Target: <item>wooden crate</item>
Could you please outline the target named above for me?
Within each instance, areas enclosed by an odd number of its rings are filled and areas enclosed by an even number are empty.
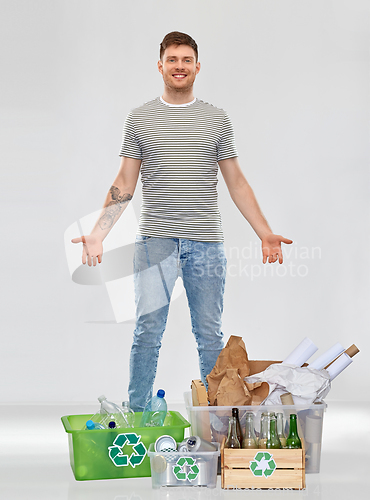
[[[271,450],[263,449],[229,449],[224,447],[225,439],[224,439],[221,446],[221,487],[224,489],[250,489],[254,488],[269,489],[305,489],[305,454],[304,443],[302,442],[303,449],[275,449]],[[266,475],[256,476],[251,469],[251,463],[253,468],[257,474],[265,467],[259,467],[266,459],[271,464],[266,470]],[[263,456],[262,461],[259,453],[263,454],[267,453],[272,457],[270,458]],[[257,457],[257,468],[255,464],[256,462]]]

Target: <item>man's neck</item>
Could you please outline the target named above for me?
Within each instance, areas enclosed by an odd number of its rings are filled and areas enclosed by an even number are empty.
[[[175,92],[177,91],[172,92],[165,88],[162,97],[162,99],[166,102],[170,104],[186,104],[194,100],[193,90],[192,89],[187,92]]]

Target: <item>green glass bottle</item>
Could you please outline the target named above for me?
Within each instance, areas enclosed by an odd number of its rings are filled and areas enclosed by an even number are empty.
[[[302,448],[301,441],[298,435],[297,428],[297,415],[295,414],[290,414],[290,425],[289,434],[286,441],[286,447],[289,448]]]
[[[278,436],[276,422],[277,424],[277,420],[275,415],[271,416],[270,415],[269,428],[269,434],[268,438],[266,442],[266,448],[269,449],[277,449],[282,447],[281,444],[280,440]]]

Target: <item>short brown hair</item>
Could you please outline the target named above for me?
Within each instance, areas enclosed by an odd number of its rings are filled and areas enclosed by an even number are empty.
[[[177,45],[177,46],[182,44],[190,46],[194,50],[196,57],[196,63],[198,60],[198,48],[197,44],[193,38],[186,34],[177,31],[173,31],[175,32],[168,33],[164,38],[160,46],[160,59],[162,59],[164,52],[169,46],[173,45]]]

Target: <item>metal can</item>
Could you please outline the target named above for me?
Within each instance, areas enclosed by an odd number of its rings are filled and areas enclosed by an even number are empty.
[[[175,440],[172,436],[166,435],[162,435],[157,439],[155,443],[154,448],[156,452],[177,451],[177,444]]]
[[[177,447],[177,451],[182,453],[186,453],[188,452],[187,443],[187,439],[186,439],[179,443]]]
[[[166,471],[167,466],[167,462],[165,457],[162,455],[155,455],[152,460],[151,465],[151,470],[158,474],[160,474]]]
[[[187,439],[187,450],[190,452],[213,452],[218,450],[217,446],[212,443],[208,441],[204,440],[198,436],[192,436]]]

